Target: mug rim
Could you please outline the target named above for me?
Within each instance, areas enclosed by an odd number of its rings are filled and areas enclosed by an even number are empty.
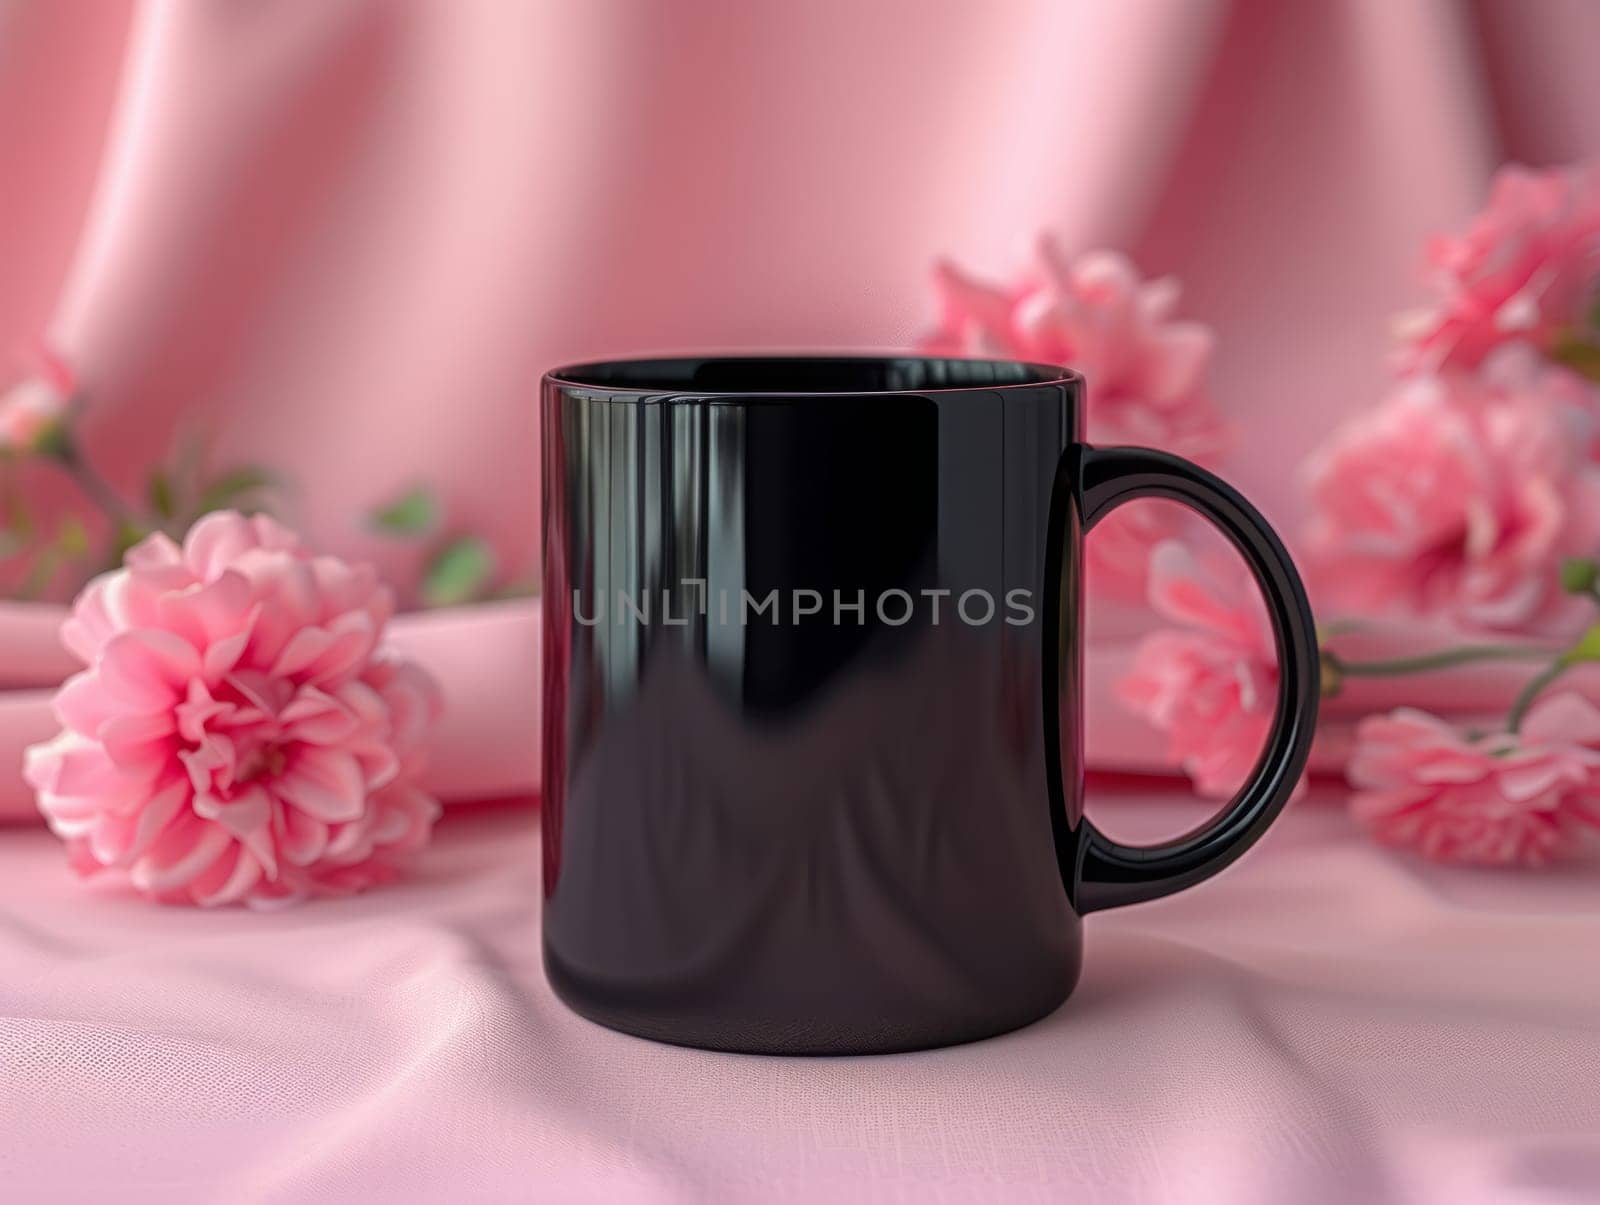
[[[1016,358],[915,353],[809,352],[762,352],[628,356],[571,363],[547,370],[543,377],[545,385],[612,396],[738,399],[910,396],[980,392],[1008,392],[1058,386],[1071,390],[1084,388],[1083,374],[1059,365]],[[714,363],[731,364],[756,361],[768,366],[790,363],[800,367],[828,362],[861,367],[889,368],[910,363],[984,365],[1013,372],[1020,370],[1025,378],[899,389],[861,388],[801,389],[789,388],[701,388],[685,382],[620,382],[601,379],[606,370],[634,368],[703,365]]]

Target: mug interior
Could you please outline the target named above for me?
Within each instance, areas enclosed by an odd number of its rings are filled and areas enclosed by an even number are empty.
[[[859,394],[1038,385],[1070,379],[1072,374],[1060,367],[1023,361],[912,356],[754,356],[750,357],[696,357],[626,360],[580,364],[553,370],[548,376],[557,383],[645,392],[748,395],[811,393]]]

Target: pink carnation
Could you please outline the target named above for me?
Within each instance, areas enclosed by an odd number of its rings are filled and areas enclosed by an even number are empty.
[[[28,751],[25,774],[52,829],[67,841],[79,869],[120,868],[138,890],[165,901],[212,905],[239,901],[260,904],[357,890],[392,877],[403,857],[427,843],[439,804],[417,786],[425,738],[439,707],[437,688],[423,670],[378,649],[394,602],[371,568],[305,552],[294,535],[269,518],[219,511],[196,524],[180,547],[158,533],[128,551],[125,567],[87,585],[62,629],[63,642],[89,668],[66,681],[54,701],[64,732]]]
[[[1227,577],[1203,572],[1187,548],[1175,541],[1160,544],[1150,559],[1150,604],[1158,614],[1185,627],[1157,632],[1143,639],[1129,674],[1116,685],[1119,699],[1169,737],[1169,754],[1189,775],[1202,795],[1222,797],[1232,796],[1248,778],[1267,739],[1278,694],[1279,673],[1270,625],[1258,593],[1242,571]]]
[[[0,394],[0,452],[11,451],[25,452],[35,450],[46,436],[62,422],[69,410],[76,388],[75,375],[65,361],[41,344],[28,359],[24,374]]]
[[[1441,298],[1435,306],[1404,318],[1402,333],[1408,337],[1408,368],[1473,367],[1502,342],[1521,338],[1546,349],[1561,329],[1584,325],[1586,308],[1595,303],[1595,281],[1600,275],[1600,164],[1537,172],[1517,165],[1503,167],[1495,176],[1487,206],[1461,236],[1435,236],[1426,249],[1429,280]]]
[[[987,354],[1064,365],[1083,373],[1088,382],[1087,436],[1095,443],[1151,445],[1205,462],[1219,458],[1232,439],[1205,386],[1214,344],[1211,329],[1199,323],[1173,319],[1179,288],[1171,278],[1143,282],[1128,258],[1113,252],[1092,252],[1069,262],[1049,239],[1043,239],[1033,272],[1015,287],[996,287],[975,280],[948,264],[940,264],[935,278],[941,301],[940,327],[922,342],[923,351],[944,355]],[[1095,583],[1135,597],[1143,594],[1149,550],[1179,530],[1180,516],[1168,510],[1135,508],[1111,516],[1097,527],[1086,549]]]
[[[1600,711],[1576,693],[1549,696],[1530,710],[1518,735],[1502,732],[1470,738],[1435,716],[1409,708],[1363,720],[1347,775],[1357,791],[1350,800],[1354,816],[1385,844],[1410,848],[1435,861],[1499,865],[1538,865],[1572,852],[1600,829]]]
[[[1314,578],[1334,601],[1351,607],[1444,616],[1478,627],[1518,628],[1550,621],[1561,602],[1555,574],[1563,556],[1592,554],[1600,544],[1600,469],[1588,458],[1593,429],[1589,390],[1573,373],[1544,365],[1527,348],[1505,348],[1489,358],[1478,376],[1418,377],[1405,382],[1382,405],[1338,430],[1306,466],[1313,513],[1307,548]]]

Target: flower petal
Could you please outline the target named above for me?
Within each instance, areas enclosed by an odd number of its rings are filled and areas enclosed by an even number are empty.
[[[117,634],[108,641],[101,653],[96,666],[100,682],[112,696],[139,710],[158,710],[170,707],[184,695],[189,679],[197,675],[201,668],[199,655],[191,644],[172,633],[153,629],[140,629]]]
[[[172,712],[128,713],[110,718],[99,727],[98,738],[110,760],[124,767],[149,766],[153,760],[166,761],[171,738],[175,733],[175,718]]]
[[[284,803],[328,823],[346,822],[359,818],[365,807],[365,779],[358,760],[348,753],[311,746],[300,746],[295,751],[285,772],[275,780],[273,789]]]
[[[151,894],[162,895],[182,888],[190,881],[204,872],[233,845],[233,839],[220,827],[190,814],[176,820],[146,854],[135,861],[129,871],[130,882],[140,890]]]
[[[312,685],[302,688],[278,716],[285,739],[320,745],[337,745],[347,743],[361,725],[360,718],[340,700]]]
[[[218,859],[211,868],[191,882],[189,889],[193,900],[202,907],[215,907],[243,900],[262,878],[262,867],[255,857],[242,847],[235,847],[230,856]]]

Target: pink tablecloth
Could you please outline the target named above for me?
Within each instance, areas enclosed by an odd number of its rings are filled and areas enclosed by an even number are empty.
[[[551,996],[538,965],[537,813],[525,806],[454,811],[411,882],[368,897],[271,914],[172,911],[73,883],[43,830],[8,830],[0,840],[0,1192],[13,1201],[642,1200],[770,1199],[1252,1201],[1592,1201],[1600,1187],[1600,876],[1593,865],[1533,876],[1429,868],[1374,850],[1316,796],[1218,882],[1172,900],[1091,918],[1086,978],[1066,1008],[1028,1031],[954,1050],[874,1059],[777,1060],[679,1050],[613,1034],[567,1013]],[[1191,805],[1121,791],[1096,810],[1115,832],[1154,836],[1192,821]]]

